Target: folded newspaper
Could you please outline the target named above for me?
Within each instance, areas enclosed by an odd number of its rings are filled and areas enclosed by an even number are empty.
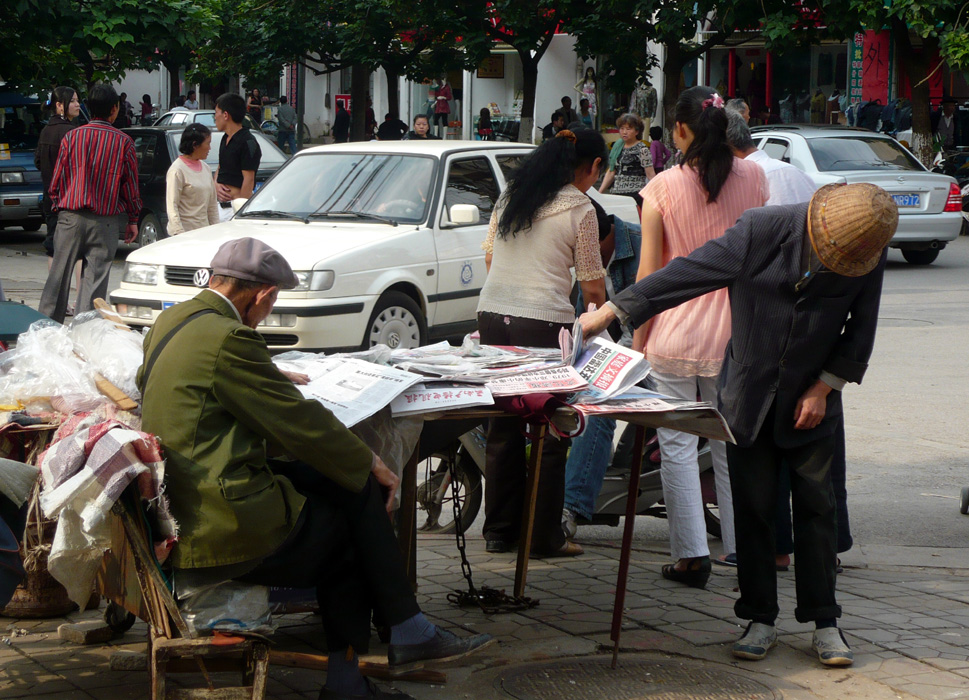
[[[337,419],[347,427],[351,427],[371,416],[392,402],[401,392],[422,381],[422,377],[416,374],[354,358],[302,354],[298,356],[281,356],[274,361],[280,369],[305,374],[309,377],[310,383],[296,386],[305,397],[319,401],[334,414]]]

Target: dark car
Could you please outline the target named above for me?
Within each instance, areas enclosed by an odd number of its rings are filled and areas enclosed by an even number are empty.
[[[0,90],[0,227],[19,226],[29,231],[37,231],[44,221],[41,209],[43,190],[41,175],[33,161],[39,135],[44,125],[41,102],[36,98],[26,97],[18,93]]]
[[[139,167],[139,187],[143,206],[139,221],[138,245],[147,245],[167,236],[166,177],[169,167],[179,155],[178,147],[184,125],[170,127],[166,126],[134,127],[123,130],[134,140]],[[260,132],[251,131],[259,144],[262,155],[259,169],[256,174],[256,190],[285,163],[288,157],[268,138]],[[212,130],[212,146],[207,162],[214,172],[218,166],[219,148],[223,133]]]

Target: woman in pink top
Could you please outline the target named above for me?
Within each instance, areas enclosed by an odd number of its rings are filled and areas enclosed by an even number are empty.
[[[734,158],[726,142],[727,119],[721,97],[708,87],[698,86],[684,91],[677,100],[673,137],[675,145],[684,153],[683,164],[658,174],[642,191],[642,247],[637,280],[642,278],[709,241],[722,235],[746,209],[763,206],[770,195],[763,170],[750,162]],[[668,395],[693,400],[700,394],[703,400],[716,403],[716,382],[730,332],[728,291],[719,289],[661,314],[635,331],[634,347],[643,348],[652,366],[654,389]],[[711,568],[703,515],[697,456],[697,437],[669,429],[657,430],[662,458],[662,478],[670,528],[671,550],[675,563],[662,568],[663,577],[699,588],[705,587]],[[724,443],[711,441],[725,553],[736,553],[730,486]]]

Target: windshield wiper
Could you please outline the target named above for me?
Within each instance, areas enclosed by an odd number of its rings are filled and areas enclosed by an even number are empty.
[[[343,210],[341,211],[329,211],[310,214],[308,218],[338,218],[351,217],[361,219],[377,221],[397,227],[399,222],[392,218],[375,214],[365,212],[349,210]]]
[[[258,210],[254,211],[247,211],[237,215],[236,218],[250,217],[271,218],[278,218],[296,220],[303,222],[305,224],[309,223],[308,218],[286,212],[275,210]]]

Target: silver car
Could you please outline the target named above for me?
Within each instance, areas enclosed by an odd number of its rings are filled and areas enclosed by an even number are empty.
[[[907,262],[918,265],[931,264],[948,242],[958,238],[962,224],[962,205],[960,188],[954,178],[929,171],[913,154],[892,137],[860,128],[820,125],[770,125],[751,129],[755,145],[772,157],[793,164],[810,176],[818,186],[834,183],[873,183],[885,189],[895,200],[899,210],[899,226],[889,246],[899,249]]]

